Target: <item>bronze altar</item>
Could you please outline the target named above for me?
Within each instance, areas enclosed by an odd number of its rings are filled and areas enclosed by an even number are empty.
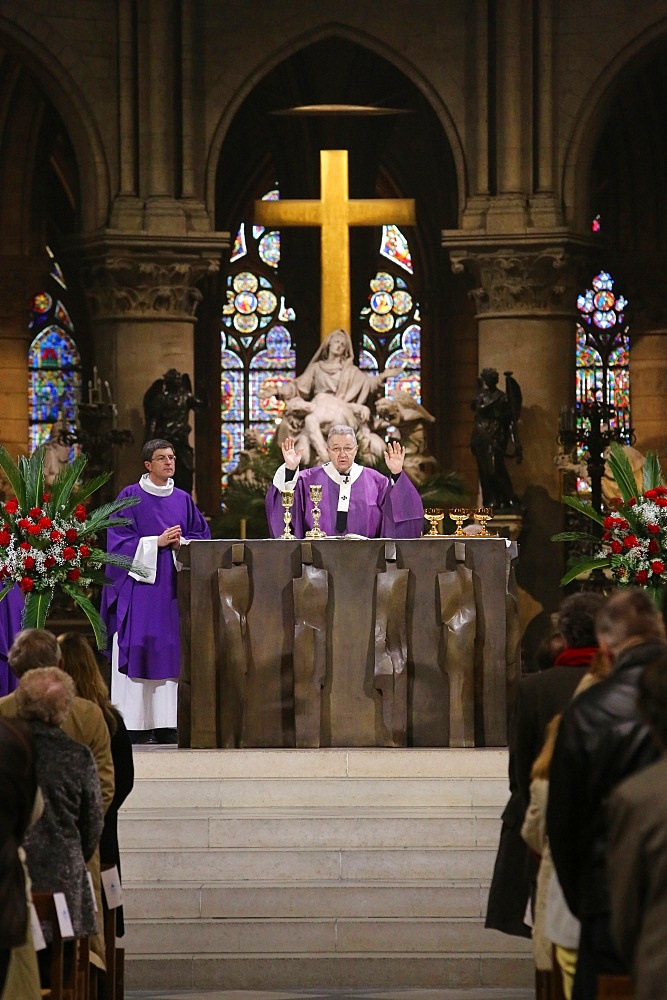
[[[202,748],[225,747],[501,746],[507,744],[507,718],[518,670],[519,629],[515,572],[517,545],[502,538],[438,537],[406,540],[229,540],[195,541],[181,549],[178,593],[181,618],[182,658],[179,694],[179,746]]]

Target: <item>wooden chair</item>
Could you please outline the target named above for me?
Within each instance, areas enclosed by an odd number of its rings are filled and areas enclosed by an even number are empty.
[[[620,975],[605,975],[603,976],[598,976],[597,996],[598,1000],[633,1000],[634,996],[632,983],[629,977]]]
[[[105,1000],[124,1000],[124,949],[118,946],[116,940],[116,909],[110,910],[106,903],[106,899],[103,892],[103,915],[106,957],[105,992]],[[102,871],[110,869],[112,865],[102,865]]]
[[[49,979],[49,987],[41,989],[41,995],[49,1000],[89,1000],[90,975],[89,970],[89,945],[88,938],[66,940],[62,938],[58,921],[55,902],[52,893],[32,892],[32,899],[38,919],[42,922],[46,921],[50,923],[52,930],[52,940],[50,944]],[[71,948],[72,958],[71,963],[66,963],[65,958],[66,948]]]

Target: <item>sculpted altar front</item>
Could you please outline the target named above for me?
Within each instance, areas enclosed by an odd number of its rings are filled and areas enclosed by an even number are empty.
[[[431,539],[193,541],[181,554],[184,566],[177,580],[183,645],[179,695],[179,746],[226,747],[501,746],[507,744],[507,716],[516,680],[519,633],[515,578],[516,544],[501,538]]]

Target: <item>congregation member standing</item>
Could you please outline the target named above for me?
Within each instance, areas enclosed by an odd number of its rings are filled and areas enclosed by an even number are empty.
[[[541,647],[539,657],[541,664],[539,670],[522,677],[519,683],[509,741],[509,774],[510,798],[503,813],[500,840],[488,900],[485,926],[511,935],[531,937],[531,929],[523,920],[534,890],[537,867],[521,836],[521,830],[530,796],[531,772],[535,760],[543,747],[547,726],[551,719],[567,705],[597,649],[595,630],[595,617],[603,602],[602,596],[591,591],[566,597],[559,610],[556,629]]]
[[[114,796],[114,770],[111,752],[109,732],[99,707],[86,699],[75,697],[72,707],[62,724],[63,731],[75,741],[88,747],[91,751],[96,764],[104,809],[108,808]],[[55,636],[50,632],[42,629],[30,628],[21,631],[17,634],[7,656],[10,668],[18,680],[31,669],[43,667],[59,667],[63,658]],[[0,699],[0,717],[13,718],[17,716],[16,691]]]
[[[134,767],[131,741],[121,714],[110,702],[107,688],[102,677],[92,648],[85,636],[75,632],[67,632],[59,636],[57,640],[62,654],[61,668],[74,680],[77,695],[98,705],[103,714],[110,735],[115,781],[114,797],[104,816],[104,825],[99,845],[101,866],[116,866],[120,875],[121,871],[118,837],[118,814],[120,808],[132,790],[134,783]],[[124,932],[123,906],[116,907],[116,934],[119,938]]]
[[[0,1000],[40,1000],[40,986],[36,955],[30,928],[29,905],[31,886],[25,862],[25,854],[21,846],[30,824],[37,819],[43,807],[43,799],[38,789],[32,741],[28,727],[21,721],[0,719]]]
[[[329,430],[326,444],[329,461],[323,465],[299,470],[302,454],[290,436],[282,444],[284,463],[277,471],[266,498],[266,510],[271,536],[280,537],[284,526],[281,494],[293,490],[292,522],[294,534],[301,539],[313,527],[312,504],[309,498],[309,485],[322,486],[321,517],[320,526],[327,536],[355,534],[368,538],[412,538],[421,536],[424,522],[423,504],[417,490],[403,469],[405,450],[398,442],[389,442],[384,455],[391,479],[376,470],[358,464],[354,461],[358,448],[354,430],[350,425],[333,425]]]
[[[86,937],[98,931],[94,900],[86,864],[96,851],[103,824],[102,800],[95,762],[89,749],[69,738],[60,727],[71,710],[75,697],[75,683],[59,667],[29,669],[21,678],[16,693],[17,716],[28,723],[34,746],[37,780],[44,799],[44,809],[39,819],[25,836],[24,844],[33,890],[40,892],[61,892],[65,895],[75,937]],[[48,928],[44,931],[48,942]]]
[[[145,471],[139,482],[123,489],[118,497],[140,497],[139,503],[122,513],[131,523],[109,529],[107,533],[108,552],[133,558],[137,569],[127,570],[109,564],[107,572],[112,584],[103,589],[101,613],[112,641],[111,700],[118,707],[135,742],[176,742],[178,680],[180,671],[180,629],[176,587],[176,557],[180,546],[194,539],[210,539],[209,526],[189,494],[174,486],[175,453],[170,441],[155,438],[143,444],[142,455]]]
[[[649,594],[643,589],[625,588],[611,595],[598,614],[596,628],[600,651],[612,661],[611,674],[576,697],[564,711],[552,759],[547,814],[547,830],[555,869],[569,909],[582,923],[572,1000],[596,1000],[598,975],[624,974],[626,967],[611,939],[606,857],[609,827],[608,812],[610,792],[620,781],[652,763],[659,753],[637,706],[638,684],[645,665],[667,651],[663,620]]]
[[[524,814],[530,798],[531,769],[544,744],[547,726],[553,717],[562,711],[569,702],[598,650],[598,641],[596,635],[596,617],[604,602],[604,596],[595,592],[583,592],[571,595],[564,599],[559,609],[556,630],[564,639],[565,647],[558,652],[553,664],[549,669],[525,676],[520,681],[517,693],[513,747],[513,758],[516,782],[520,795]]]
[[[610,826],[608,859],[612,933],[620,954],[626,963],[633,981],[635,1000],[655,1000],[665,994],[667,981],[667,755],[667,655],[663,654],[647,665],[639,681],[639,709],[649,726],[660,752],[659,760],[619,784],[611,795],[609,808]]]

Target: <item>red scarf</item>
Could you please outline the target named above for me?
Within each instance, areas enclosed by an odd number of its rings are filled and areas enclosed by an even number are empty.
[[[588,666],[595,655],[598,651],[598,647],[568,647],[559,654],[555,661],[554,666]]]

